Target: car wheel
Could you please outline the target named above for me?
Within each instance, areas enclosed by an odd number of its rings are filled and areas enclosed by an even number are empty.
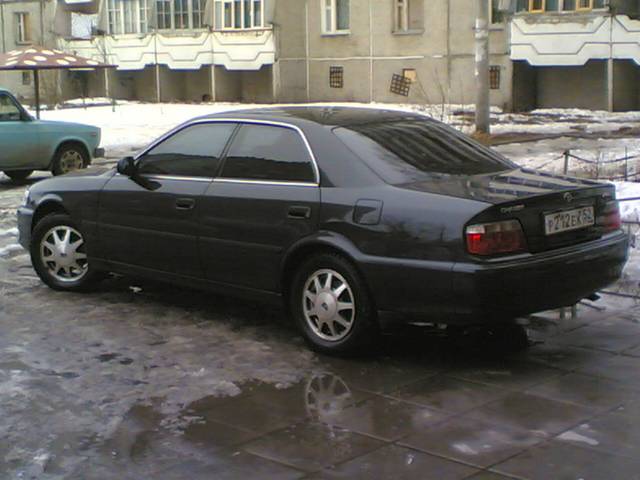
[[[96,282],[100,274],[92,268],[87,258],[85,238],[76,223],[67,214],[54,214],[45,217],[39,221],[33,232],[30,249],[32,263],[38,275],[44,283],[55,290],[70,291],[78,291],[85,290]]]
[[[333,354],[350,354],[359,352],[373,345],[378,335],[378,325],[375,316],[375,309],[363,279],[351,262],[337,254],[326,253],[313,256],[298,269],[293,278],[290,291],[290,310],[310,347],[318,352]]]
[[[33,170],[13,170],[11,171],[4,171],[4,174],[14,181],[19,181],[24,180],[28,177],[33,173]]]
[[[61,175],[84,168],[89,164],[89,158],[84,148],[78,144],[67,144],[62,146],[57,150],[52,163],[52,171],[53,175]]]
[[[487,327],[485,334],[489,343],[495,351],[500,351],[506,353],[516,353],[527,349],[531,344],[526,327],[513,323],[505,323]]]

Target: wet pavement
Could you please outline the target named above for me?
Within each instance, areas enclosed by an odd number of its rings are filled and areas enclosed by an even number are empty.
[[[417,329],[400,330],[386,336],[378,351],[365,358],[339,359],[310,353],[281,311],[254,304],[122,277],[111,278],[90,294],[68,294],[51,291],[36,278],[25,252],[16,247],[15,212],[25,187],[12,185],[2,176],[0,188],[0,479],[234,479],[238,478],[381,479],[640,479],[640,305],[627,298],[605,296],[601,301],[579,307],[577,319],[560,320],[556,311],[534,317],[529,326],[533,346],[519,353],[483,334],[448,337]]]

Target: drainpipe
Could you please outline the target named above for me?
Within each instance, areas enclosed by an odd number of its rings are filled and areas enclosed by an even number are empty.
[[[2,44],[2,53],[6,52],[6,40],[5,33],[6,27],[5,29],[4,7],[4,0],[0,0],[0,24],[1,28]]]
[[[44,4],[44,0],[40,0],[39,4],[40,26],[40,43],[44,48],[45,44],[45,31],[44,12],[45,8]]]
[[[490,134],[490,100],[489,77],[489,37],[488,24],[489,4],[487,0],[476,0],[475,50],[476,105],[475,122],[475,131],[479,134]]]
[[[613,47],[613,25],[616,17],[612,14],[610,14],[610,34],[609,53],[609,57],[607,61],[607,108],[609,112],[613,112],[614,108],[614,70]]]

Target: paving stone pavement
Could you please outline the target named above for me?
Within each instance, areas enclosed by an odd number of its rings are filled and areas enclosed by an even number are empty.
[[[111,278],[90,294],[65,294],[48,290],[35,278],[25,253],[13,252],[0,261],[0,479],[136,480],[141,479],[452,479],[498,480],[503,479],[640,479],[640,306],[632,300],[607,296],[593,306],[580,305],[577,319],[559,320],[557,311],[536,316],[529,325],[533,346],[517,354],[481,335],[446,338],[422,330],[400,329],[385,337],[378,351],[364,358],[340,359],[310,354],[281,311],[197,292],[123,278]]]

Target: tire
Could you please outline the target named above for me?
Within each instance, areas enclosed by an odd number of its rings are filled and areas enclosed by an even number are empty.
[[[15,181],[20,181],[24,180],[30,176],[33,172],[33,170],[14,170],[10,171],[4,171],[3,173],[11,179]]]
[[[58,148],[54,156],[52,163],[52,172],[54,176],[65,174],[75,170],[85,168],[90,164],[90,159],[84,147],[77,143],[67,143]]]
[[[293,277],[289,291],[289,309],[310,348],[321,353],[340,355],[361,353],[374,346],[378,338],[379,328],[376,316],[376,311],[365,283],[360,274],[349,260],[340,255],[331,253],[321,253],[313,256],[299,267]]]
[[[67,214],[53,214],[44,217],[36,225],[33,232],[30,247],[30,252],[32,264],[36,272],[43,282],[54,290],[65,291],[85,291],[94,285],[101,277],[101,273],[92,268],[86,256],[86,244],[78,225]],[[65,232],[70,233],[65,247]],[[79,240],[83,242],[74,247]]]
[[[529,348],[531,344],[527,330],[524,326],[513,323],[505,323],[487,327],[485,332],[486,338],[488,342],[495,351],[506,353],[517,353],[525,350]]]

